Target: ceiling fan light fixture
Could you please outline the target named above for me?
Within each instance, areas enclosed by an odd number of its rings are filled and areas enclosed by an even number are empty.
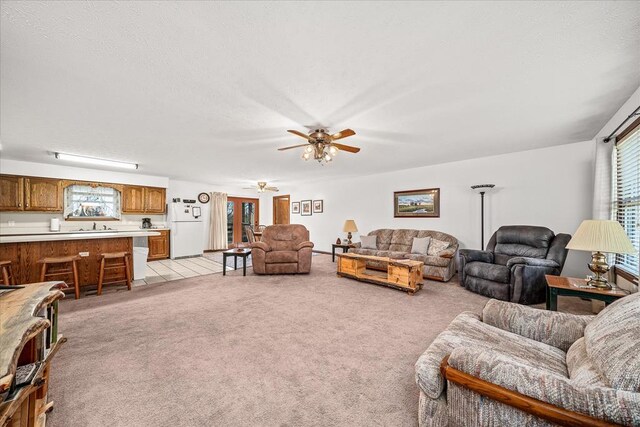
[[[329,154],[333,157],[337,155],[338,154],[338,150],[334,147],[336,146],[331,145],[329,149]]]
[[[308,161],[310,157],[310,153],[306,151],[302,154],[302,159],[305,159],[303,160]]]

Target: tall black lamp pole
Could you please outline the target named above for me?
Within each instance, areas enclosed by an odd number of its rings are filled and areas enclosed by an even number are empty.
[[[474,185],[470,188],[480,193],[481,198],[481,250],[484,250],[484,197],[486,192],[495,187],[495,184],[483,184],[479,185]]]

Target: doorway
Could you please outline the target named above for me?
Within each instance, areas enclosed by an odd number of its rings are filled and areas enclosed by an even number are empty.
[[[273,224],[290,224],[290,195],[282,195],[280,196],[273,196]]]
[[[248,238],[245,229],[246,225],[255,228],[259,225],[259,199],[253,198],[227,197],[227,225],[228,247],[238,247],[240,243],[248,243]]]

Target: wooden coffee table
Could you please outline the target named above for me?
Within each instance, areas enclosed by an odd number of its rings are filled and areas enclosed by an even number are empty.
[[[338,260],[337,275],[350,278],[357,280],[386,286],[406,291],[411,295],[418,291],[421,287],[423,262],[404,259],[396,259],[349,253],[337,254]],[[386,264],[387,268],[386,272],[377,272],[365,269],[367,261],[376,261]]]
[[[586,279],[559,276],[545,275],[547,283],[547,289],[546,310],[557,311],[557,296],[571,296],[604,301],[606,305],[610,304],[618,299],[628,295],[626,291],[619,289],[604,289],[592,287],[584,287],[587,283]]]

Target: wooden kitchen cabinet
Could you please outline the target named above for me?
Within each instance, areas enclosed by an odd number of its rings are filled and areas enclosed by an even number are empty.
[[[19,211],[24,210],[24,179],[23,177],[8,175],[0,175],[0,211]]]
[[[148,244],[149,250],[148,257],[148,261],[169,258],[169,236],[170,230],[156,230],[162,235],[158,236],[148,236]],[[155,229],[150,231],[156,231]]]
[[[144,194],[144,187],[138,186],[124,186],[122,194],[121,209],[122,213],[144,213],[144,203],[145,199]]]
[[[145,198],[144,196],[144,207],[145,213],[152,213],[161,214],[165,213],[166,203],[166,189],[162,188],[146,187],[144,189]]]
[[[62,185],[61,180],[49,178],[28,177],[24,179],[24,210],[31,211],[63,211],[62,194]]]

